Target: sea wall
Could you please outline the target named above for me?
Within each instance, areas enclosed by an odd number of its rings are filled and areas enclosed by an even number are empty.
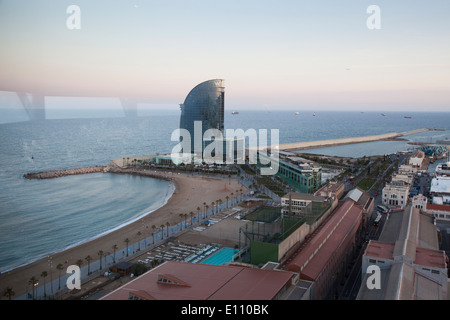
[[[107,167],[105,166],[95,166],[91,167],[88,167],[72,169],[59,170],[55,170],[43,172],[33,173],[28,173],[24,175],[25,178],[30,179],[49,179],[72,175],[86,174],[91,173],[104,172]]]

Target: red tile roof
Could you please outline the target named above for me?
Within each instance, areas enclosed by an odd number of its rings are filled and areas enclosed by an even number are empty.
[[[431,204],[427,203],[426,208],[428,210],[445,211],[450,211],[450,207],[449,205],[445,205]]]
[[[171,261],[167,261],[102,298],[102,300],[126,300],[131,292],[144,292],[156,300],[269,300],[273,299],[285,287],[290,286],[295,273],[277,270],[266,270],[241,266],[222,266],[192,263]],[[191,286],[169,285],[158,282],[158,277],[162,274],[189,284]]]
[[[322,271],[330,259],[332,255],[340,246],[348,236],[353,236],[359,224],[362,214],[361,206],[357,206],[353,200],[346,200],[341,206],[336,209],[333,215],[319,231],[287,266],[286,269],[292,271],[301,273],[301,278],[313,281]]]

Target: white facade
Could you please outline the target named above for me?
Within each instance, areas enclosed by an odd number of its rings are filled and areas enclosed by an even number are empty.
[[[383,188],[382,195],[382,203],[389,207],[398,207],[398,206],[402,207],[406,206],[408,199],[410,188],[408,184],[401,182],[393,182],[388,184]]]
[[[414,179],[414,175],[412,174],[403,174],[397,173],[392,175],[392,182],[404,182],[411,185],[412,184]]]
[[[421,167],[425,157],[424,154],[424,152],[419,150],[420,151],[417,151],[415,155],[410,157],[409,160],[409,165],[415,166],[420,168]]]
[[[409,164],[407,165],[400,165],[398,169],[398,172],[401,174],[416,174],[418,171],[418,167]]]
[[[412,204],[414,208],[425,209],[427,205],[428,200],[427,199],[424,195],[420,194],[419,194],[415,196],[414,196],[412,200]]]
[[[434,178],[433,178],[431,182],[430,193],[433,198],[433,204],[450,204],[450,177],[442,176],[438,176]]]

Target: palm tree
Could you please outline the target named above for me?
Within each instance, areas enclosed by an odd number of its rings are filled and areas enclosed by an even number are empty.
[[[128,258],[128,249],[129,251],[128,246],[130,240],[127,238],[123,241],[126,243],[127,250],[126,248],[126,255]]]
[[[100,258],[100,270],[102,270],[102,257],[104,254],[105,253],[101,250],[98,251],[98,255]]]
[[[167,230],[167,236],[169,236],[169,229],[170,223],[168,222],[166,222]]]
[[[197,223],[201,222],[200,221],[200,217],[199,217],[201,209],[200,207],[197,207],[197,212],[198,210],[197,217]]]
[[[205,219],[207,216],[207,212],[209,208],[209,206],[207,205],[204,207],[206,208]]]
[[[11,300],[12,296],[16,295],[15,294],[15,293],[11,287],[7,287],[4,291],[3,296],[8,297],[8,300]]]
[[[48,275],[47,271],[43,271],[41,274],[41,277],[45,278],[44,279],[44,297],[46,297],[46,286],[45,279]]]
[[[141,240],[140,235],[141,237],[141,232],[139,231],[137,232],[138,240],[138,251],[140,251],[140,244]]]
[[[215,201],[211,202],[211,207],[214,215],[215,211],[215,202],[213,202]]]
[[[191,220],[191,227],[193,223],[193,221],[192,221],[194,213],[192,211],[189,213]]]
[[[85,259],[88,263],[88,276],[90,273],[90,266],[91,256],[89,255],[85,257]]]
[[[188,214],[184,213],[186,214],[183,214],[185,222],[185,229],[187,226],[187,218]]]
[[[107,266],[107,256],[110,255],[110,252],[106,252],[104,253],[105,263],[105,269]]]
[[[163,223],[161,226],[160,224],[161,232],[161,239],[162,241],[164,237],[162,236],[164,236],[163,233],[165,225]]]
[[[113,251],[113,263],[114,263],[116,262],[115,257],[116,249],[117,251],[118,247],[115,243],[112,247]]]
[[[62,264],[61,263],[57,265],[56,268],[59,272],[59,283],[58,290],[62,289],[61,288],[60,284],[61,276],[61,272],[63,269],[64,268]]]
[[[230,197],[228,196],[225,197],[227,201],[227,206],[226,206],[228,209],[228,202]]]
[[[182,220],[184,216],[184,215],[185,214],[181,213],[179,215]],[[186,225],[183,226],[186,228]]]
[[[35,287],[37,286],[38,282],[38,280],[33,276],[32,276],[29,281],[28,283],[32,286],[32,298],[34,301],[35,293]]]
[[[152,231],[153,229],[152,233],[153,239],[153,245],[155,242],[154,235],[155,229],[156,231],[156,226],[154,225],[152,225]]]
[[[203,207],[206,208],[206,202],[203,202]],[[208,210],[205,210],[205,218],[206,216],[206,211]]]

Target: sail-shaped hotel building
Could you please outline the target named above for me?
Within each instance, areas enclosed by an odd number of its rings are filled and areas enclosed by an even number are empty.
[[[197,125],[201,122],[201,139],[207,129],[219,129],[223,134],[224,128],[224,96],[225,88],[223,79],[214,79],[203,82],[199,84],[191,90],[185,99],[184,103],[180,105],[181,110],[180,125],[180,129],[185,129],[190,133],[191,139],[191,151],[202,153],[205,146],[202,138],[202,150],[195,149],[194,142],[195,134],[199,134],[200,132],[195,132],[194,127],[196,121]]]

